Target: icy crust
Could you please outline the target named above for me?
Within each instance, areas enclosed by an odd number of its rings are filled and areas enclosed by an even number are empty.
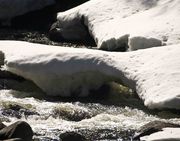
[[[141,141],[179,141],[180,139],[180,128],[164,128],[163,131],[160,131],[152,134],[148,136],[143,137],[142,136]]]
[[[90,90],[97,89],[105,83],[111,81],[115,81],[123,84],[131,88],[137,92],[139,96],[144,102],[144,104],[150,108],[167,108],[180,109],[180,58],[180,44],[176,45],[149,49],[123,53],[119,52],[106,52],[97,50],[57,47],[14,41],[0,41],[0,50],[4,52],[6,65],[5,68],[9,71],[31,80],[44,91],[47,95],[56,96],[87,96]]]
[[[16,16],[22,15],[26,13],[31,11],[38,10],[44,7],[55,3],[55,1],[53,0],[0,0],[0,20],[9,20]]]
[[[121,50],[121,48],[129,47],[129,50],[134,50],[152,47],[160,46],[164,44],[170,45],[180,43],[179,35],[180,31],[180,5],[179,0],[133,0],[129,1],[125,0],[92,0],[75,8],[67,11],[58,13],[57,19],[59,24],[57,28],[59,28],[58,32],[63,38],[68,39],[75,39],[75,37],[72,37],[71,34],[76,35],[80,38],[83,38],[84,35],[82,31],[84,29],[77,25],[80,24],[88,27],[89,32],[94,39],[98,47],[98,48],[106,50]],[[77,30],[78,26],[81,30]]]

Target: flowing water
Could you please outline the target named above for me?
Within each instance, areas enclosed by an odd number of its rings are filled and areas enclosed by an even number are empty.
[[[90,140],[130,140],[135,130],[136,130],[141,126],[151,121],[158,120],[169,121],[177,123],[180,123],[180,118],[178,118],[179,115],[173,114],[166,111],[150,111],[145,108],[140,100],[136,96],[132,91],[120,85],[112,83],[110,84],[111,88],[107,95],[105,91],[97,92],[94,96],[87,98],[68,99],[58,98],[45,98],[41,96],[40,92],[27,92],[15,90],[8,90],[4,88],[0,92],[0,106],[1,112],[0,117],[7,125],[12,123],[18,120],[23,120],[29,123],[32,127],[35,133],[34,140],[40,140],[45,141],[52,140],[56,141],[61,139],[59,137],[61,133],[72,131],[82,134]],[[11,112],[4,112],[4,109],[8,109],[12,105],[18,105],[30,111],[29,113],[21,111],[19,116]],[[98,97],[98,93],[101,93]]]

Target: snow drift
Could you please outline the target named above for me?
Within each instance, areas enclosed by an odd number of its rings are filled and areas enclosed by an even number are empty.
[[[16,16],[22,15],[28,12],[35,11],[33,10],[38,10],[45,7],[46,6],[54,4],[56,2],[53,0],[0,0],[0,21],[6,22]]]
[[[169,108],[180,109],[180,54],[180,44],[171,46],[155,48],[124,53],[118,52],[106,52],[97,50],[57,47],[14,41],[0,41],[0,49],[5,55],[5,68],[9,71],[32,81],[44,91],[47,95],[56,96],[87,96],[89,91],[93,89],[97,89],[105,83],[111,81],[119,82],[137,91],[138,95],[144,102],[144,104],[150,108]]]
[[[164,128],[163,131],[160,131],[152,134],[148,136],[143,137],[142,136],[141,141],[176,141],[180,140],[180,128]]]
[[[88,26],[89,33],[94,39],[98,47],[98,48],[106,50],[122,50],[129,47],[129,50],[134,50],[152,47],[160,46],[166,44],[168,45],[180,43],[179,35],[180,31],[180,5],[179,0],[116,0],[92,0],[74,8],[67,11],[58,13],[56,27],[54,27],[59,35],[63,38],[67,40],[76,40],[84,38],[85,35],[88,34],[84,27],[84,26]]]

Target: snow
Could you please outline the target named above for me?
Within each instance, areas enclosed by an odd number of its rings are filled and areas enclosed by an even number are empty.
[[[6,20],[3,22],[5,22],[12,19],[13,17],[25,14],[25,13],[30,12],[36,10],[38,10],[45,7],[46,6],[54,4],[56,2],[53,0],[0,0],[0,20]]]
[[[141,141],[176,141],[180,140],[180,128],[164,128],[163,131],[160,131],[152,134],[148,136],[143,137],[142,136]]]
[[[134,50],[152,47],[160,46],[165,44],[170,45],[180,43],[179,35],[180,31],[180,5],[179,0],[116,0],[92,0],[79,6],[64,12],[60,12],[57,16],[58,24],[57,28],[59,33],[63,38],[71,40],[75,39],[79,39],[84,37],[86,32],[82,26],[87,26],[90,34],[94,39],[98,47],[98,48],[108,50],[117,50],[121,48],[129,47],[129,50]],[[72,34],[77,37],[71,36]]]
[[[144,102],[144,104],[150,108],[159,108],[157,109],[167,108],[180,109],[180,58],[180,44],[176,45],[162,47],[123,53],[119,52],[107,52],[98,50],[82,49],[62,47],[58,47],[15,41],[0,41],[0,49],[5,55],[5,69],[32,81],[48,95],[53,96],[88,96],[90,90],[94,90],[97,89],[105,83],[111,81],[115,81],[123,84],[131,88],[137,92],[139,96]]]

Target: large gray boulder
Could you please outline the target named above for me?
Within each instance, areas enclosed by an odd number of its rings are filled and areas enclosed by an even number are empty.
[[[5,23],[9,22],[12,18],[17,16],[22,15],[28,12],[31,12],[32,11],[41,9],[49,5],[51,5],[55,3],[55,1],[53,0],[0,0],[0,21],[4,22]]]
[[[15,141],[32,141],[33,133],[32,129],[29,124],[23,121],[18,121],[0,130],[0,140]],[[10,140],[7,140],[8,139]]]

